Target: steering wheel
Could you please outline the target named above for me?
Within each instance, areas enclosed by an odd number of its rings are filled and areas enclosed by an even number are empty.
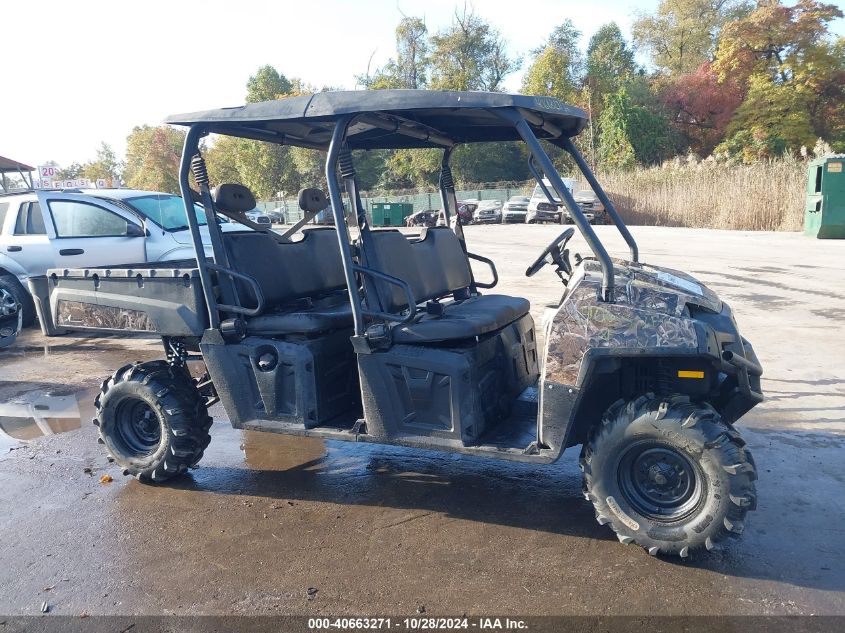
[[[526,276],[530,277],[535,274],[548,263],[555,263],[562,267],[564,263],[562,253],[567,243],[575,233],[574,228],[570,227],[564,231],[548,245],[537,259],[526,271]]]

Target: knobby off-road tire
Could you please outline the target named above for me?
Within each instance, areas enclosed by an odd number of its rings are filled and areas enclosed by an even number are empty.
[[[187,370],[170,366],[165,360],[126,365],[102,384],[101,392],[95,400],[97,415],[93,423],[99,427],[99,442],[104,444],[111,459],[122,468],[124,475],[131,475],[144,482],[160,483],[185,472],[199,462],[210,441],[209,431],[212,421],[204,402]]]
[[[582,451],[580,463],[584,474],[585,496],[593,503],[599,524],[611,526],[622,544],[636,543],[646,549],[651,555],[668,554],[684,557],[697,550],[713,550],[722,539],[742,534],[746,513],[756,508],[756,468],[752,457],[738,433],[722,421],[720,415],[709,405],[691,403],[685,395],[658,399],[649,394],[631,402],[618,401],[608,409],[600,425],[594,428]]]
[[[21,307],[22,315],[21,327],[26,328],[32,326],[36,320],[36,315],[34,302],[30,294],[22,285],[19,281],[16,276],[9,274],[0,274],[0,288],[4,289],[15,298]]]

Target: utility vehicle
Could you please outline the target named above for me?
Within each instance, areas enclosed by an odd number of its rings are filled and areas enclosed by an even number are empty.
[[[478,92],[383,91],[332,92],[170,117],[170,124],[188,126],[179,177],[196,253],[204,252],[192,199],[204,207],[212,248],[211,259],[49,272],[39,304],[56,326],[74,329],[151,332],[163,338],[166,359],[126,365],[104,382],[96,403],[100,440],[127,475],[158,484],[198,464],[210,440],[208,406],[220,399],[233,427],[331,439],[398,445],[540,464],[554,463],[568,447],[580,446],[585,496],[594,505],[598,523],[610,525],[622,543],[638,543],[649,552],[685,556],[742,532],[746,515],[756,504],[754,461],[733,424],[760,400],[760,368],[751,345],[740,336],[730,307],[689,275],[639,262],[637,244],[571,140],[587,123],[587,113],[551,98]],[[593,254],[571,262],[567,243],[576,228],[565,228],[526,269],[530,277],[550,263],[564,288],[540,347],[526,298],[489,293],[499,279],[494,262],[471,251],[459,218],[450,158],[458,144],[522,140],[529,149],[529,167],[550,205],[562,200]],[[214,213],[237,218],[256,205],[252,194],[240,184],[210,183],[198,143],[212,133],[326,151],[325,171],[335,227],[301,228],[327,205],[326,194],[314,188],[299,192],[303,221],[284,231],[221,232]],[[421,228],[417,234],[370,227],[359,194],[354,152],[386,148],[441,149],[439,184],[446,226]],[[630,249],[629,260],[611,259],[544,150],[541,140],[566,150],[604,206]],[[186,366],[204,362],[203,378],[193,379]],[[490,270],[475,277],[470,261]]]

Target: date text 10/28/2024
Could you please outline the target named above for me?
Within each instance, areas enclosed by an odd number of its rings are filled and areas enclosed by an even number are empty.
[[[343,631],[362,630],[394,630],[398,631],[441,630],[525,630],[529,627],[524,620],[519,619],[492,617],[469,618],[463,617],[455,618],[421,617],[392,618],[380,617],[369,618],[364,617],[352,617],[348,618],[308,618],[308,631],[337,630]]]

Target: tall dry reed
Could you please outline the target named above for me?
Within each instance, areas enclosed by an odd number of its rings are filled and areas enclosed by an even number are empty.
[[[625,221],[630,224],[750,230],[794,231],[802,229],[806,178],[806,163],[798,159],[786,157],[748,165],[731,165],[708,162],[678,167],[657,167],[598,173],[600,181]]]

